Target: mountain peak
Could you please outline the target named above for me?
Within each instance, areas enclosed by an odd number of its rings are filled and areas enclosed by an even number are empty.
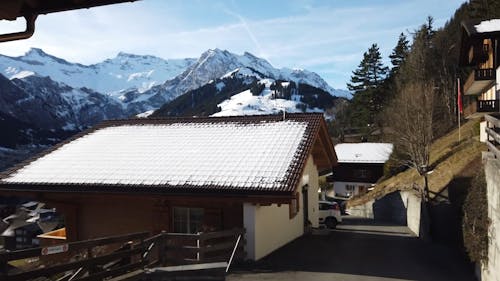
[[[25,53],[25,56],[31,56],[35,55],[42,56],[47,56],[49,55],[42,50],[43,49],[32,47],[29,51]]]
[[[251,53],[249,52],[244,52],[244,54],[243,55],[247,57],[258,59],[258,57],[257,57]]]

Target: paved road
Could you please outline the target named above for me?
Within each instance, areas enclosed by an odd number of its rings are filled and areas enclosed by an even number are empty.
[[[315,230],[313,235],[302,237],[287,245],[255,264],[243,266],[237,269],[226,279],[232,281],[273,280],[334,280],[351,281],[410,280],[463,281],[475,280],[473,275],[471,266],[463,261],[460,256],[444,246],[424,242],[415,237],[406,227],[377,223],[372,220],[349,218],[336,230]]]

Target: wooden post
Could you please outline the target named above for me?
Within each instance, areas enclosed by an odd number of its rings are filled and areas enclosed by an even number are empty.
[[[198,249],[197,250],[197,258],[198,262],[203,263],[205,259],[205,254],[204,249],[205,243],[204,234],[202,233],[200,234],[198,234],[197,245]]]
[[[7,260],[2,260],[4,259],[0,260],[0,280],[6,280],[8,273],[8,264]]]
[[[159,257],[158,257],[160,265],[162,266],[166,266],[167,261],[166,257],[167,253],[166,252],[167,238],[168,238],[166,233],[164,232],[166,231],[162,231],[161,236],[159,236],[158,243],[158,253]]]

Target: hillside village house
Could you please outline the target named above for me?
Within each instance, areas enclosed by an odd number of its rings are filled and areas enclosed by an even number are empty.
[[[500,18],[483,21],[472,21],[462,23],[462,41],[460,52],[460,67],[473,68],[464,86],[464,95],[478,104],[471,109],[476,109],[476,112],[464,111],[465,116],[469,118],[474,117],[484,118],[480,124],[481,141],[485,142],[488,147],[488,152],[483,152],[483,161],[487,186],[486,191],[489,224],[488,231],[488,237],[487,260],[480,265],[480,280],[498,280],[498,274],[500,270],[500,200],[500,191],[498,178],[500,174],[500,137],[499,133],[500,123],[499,105],[500,89]]]
[[[467,118],[483,118],[486,113],[496,112],[500,112],[499,99],[499,90],[496,78],[500,75],[499,71],[500,61],[498,54],[500,50],[500,19],[495,20],[477,21],[472,21],[462,22],[462,33],[460,49],[459,65],[462,67],[468,67],[472,70],[467,79],[463,85],[463,100],[464,116]],[[486,122],[481,122],[481,140],[483,143],[486,139],[485,129]]]
[[[338,165],[330,176],[327,177],[327,181],[333,183],[333,189],[325,194],[330,197],[340,196],[341,197],[350,197],[366,193],[372,185],[376,183],[384,174],[384,165],[392,153],[393,149],[393,144],[387,143],[343,143],[335,145],[335,149],[338,159]]]
[[[281,115],[167,119],[140,119],[108,121],[52,148],[44,154],[24,162],[0,176],[0,189],[2,193],[28,197],[54,207],[64,216],[68,241],[143,231],[157,233],[161,231],[187,233],[221,230],[245,227],[248,259],[257,260],[302,235],[308,225],[318,227],[318,173],[332,169],[337,160],[333,145],[328,135],[326,124],[321,114],[288,114],[285,118]]]

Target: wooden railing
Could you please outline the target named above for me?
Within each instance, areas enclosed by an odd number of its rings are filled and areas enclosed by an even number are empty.
[[[496,75],[495,70],[496,69],[491,68],[486,68],[488,69],[475,69],[474,72],[474,76],[475,80],[494,80]]]
[[[233,261],[242,260],[245,255],[244,249],[245,241],[243,228],[223,231],[193,234],[168,233],[164,232],[151,237],[147,232],[102,238],[57,245],[45,248],[36,248],[10,252],[0,253],[0,281],[16,281],[27,280],[39,277],[54,278],[59,281],[76,280],[100,280],[121,275],[135,270],[160,266],[215,262],[221,261],[228,262],[233,253],[234,255]],[[25,267],[18,265],[26,261]],[[237,248],[235,248],[237,238],[239,242]],[[10,264],[18,264],[15,268]]]
[[[500,100],[478,100],[477,103],[477,112],[499,112],[500,107],[499,106],[499,102]]]
[[[499,150],[500,142],[500,114],[487,114],[489,115],[485,115],[485,119],[487,122],[486,127],[487,139],[486,143],[490,152],[496,157],[494,158],[500,159],[500,148]]]
[[[147,264],[151,266],[162,265],[176,265],[225,261],[229,260],[236,241],[240,236],[240,241],[236,250],[234,260],[242,260],[245,256],[244,247],[246,243],[244,236],[245,232],[243,228],[223,231],[193,234],[171,233],[162,233],[145,240],[145,244],[148,249],[145,253],[145,257]]]
[[[105,278],[122,274],[125,272],[143,267],[143,260],[141,257],[144,247],[143,241],[149,234],[146,232],[88,240],[57,245],[45,248],[36,248],[10,252],[0,253],[0,280],[11,281],[21,281],[39,277],[46,277],[48,278],[56,276],[59,280],[99,280]],[[15,263],[25,264],[12,271],[10,263]]]
[[[465,94],[467,91],[472,85],[475,81],[494,80],[496,79],[496,74],[495,69],[491,68],[483,69],[481,69],[477,68],[479,69],[474,69],[470,75],[468,77],[463,87]]]

